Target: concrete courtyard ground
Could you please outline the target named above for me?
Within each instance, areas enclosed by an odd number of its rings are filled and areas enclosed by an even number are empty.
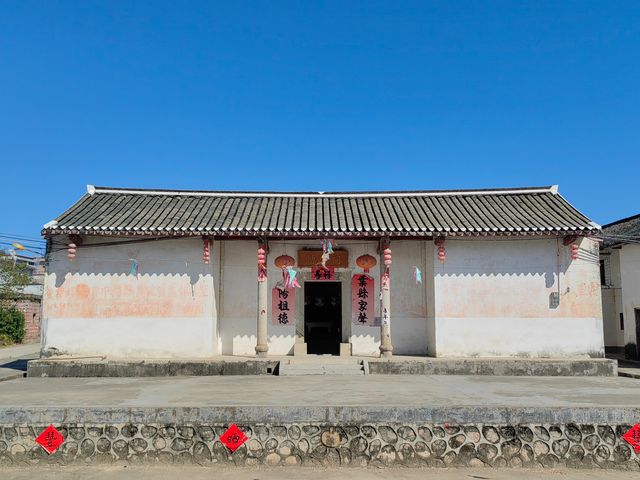
[[[305,409],[305,420],[326,420],[326,412],[337,408],[362,407],[368,409],[417,409],[438,411],[466,407],[482,408],[499,416],[503,412],[524,411],[530,409],[547,413],[550,422],[561,412],[574,411],[575,415],[586,412],[597,416],[608,411],[640,415],[640,382],[635,379],[618,377],[545,377],[377,375],[356,377],[342,376],[308,376],[298,377],[252,376],[166,377],[158,378],[25,378],[4,382],[0,388],[0,414],[6,416],[18,408],[50,415],[54,421],[59,410],[70,408],[80,408],[121,412],[121,417],[131,410],[185,407],[217,408],[233,407],[260,416],[261,409],[278,410],[293,416],[298,409]]]

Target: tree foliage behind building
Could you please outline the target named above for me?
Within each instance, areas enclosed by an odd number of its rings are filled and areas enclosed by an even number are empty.
[[[24,288],[29,284],[30,280],[29,274],[26,265],[14,262],[12,257],[0,252],[0,344],[4,343],[21,342],[24,336],[24,315],[14,307],[15,302],[23,297]]]

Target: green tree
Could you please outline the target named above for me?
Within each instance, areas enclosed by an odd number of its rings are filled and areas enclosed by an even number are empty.
[[[30,280],[29,274],[26,265],[22,264],[16,263],[12,257],[4,253],[0,252],[0,308],[4,307],[8,308],[12,303],[22,297],[24,288],[29,284]]]

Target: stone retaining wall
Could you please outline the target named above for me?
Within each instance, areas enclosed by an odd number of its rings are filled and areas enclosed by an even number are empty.
[[[435,375],[487,375],[510,376],[585,376],[616,377],[618,373],[617,361],[609,359],[519,359],[513,358],[475,359],[423,358],[419,360],[411,360],[398,357],[392,361],[381,359],[371,359],[359,358],[367,363],[368,374]],[[252,359],[189,361],[177,360],[167,361],[147,360],[143,361],[59,359],[54,357],[29,361],[28,366],[28,377],[146,377],[236,375],[272,375],[278,373],[279,359]]]
[[[251,424],[239,426],[250,439],[233,454],[218,440],[229,425],[199,424],[182,425],[162,424],[56,425],[66,439],[59,450],[49,456],[34,440],[47,425],[0,425],[0,465],[71,464],[109,463],[119,461],[131,463],[183,463],[209,466],[220,464],[255,466],[261,464],[271,465],[384,466],[429,466],[554,467],[640,469],[640,458],[621,437],[631,425],[530,424],[526,425],[449,425],[353,424],[335,425],[306,423],[282,425]]]

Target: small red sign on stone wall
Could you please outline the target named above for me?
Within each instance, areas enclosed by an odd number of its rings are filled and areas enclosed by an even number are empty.
[[[54,453],[64,441],[63,436],[59,432],[53,425],[49,425],[35,440],[48,454]]]
[[[636,453],[640,453],[640,425],[636,423],[632,428],[625,433],[622,437],[625,441],[631,445]]]
[[[234,452],[243,444],[249,439],[235,424],[233,424],[221,435],[220,440],[230,450]]]

